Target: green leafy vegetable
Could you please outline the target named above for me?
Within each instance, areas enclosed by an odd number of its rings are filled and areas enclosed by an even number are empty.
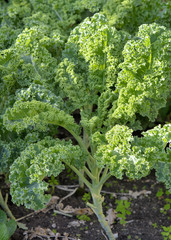
[[[89,188],[91,195],[92,203],[87,203],[95,213],[110,240],[115,239],[113,234],[105,219],[102,208],[103,198],[100,193],[104,184],[112,175],[120,179],[125,175],[132,179],[139,179],[149,174],[152,169],[156,169],[156,175],[158,180],[165,183],[167,188],[171,189],[171,151],[169,147],[171,139],[171,124],[163,121],[161,125],[154,121],[158,118],[165,119],[169,111],[169,104],[171,84],[171,44],[171,33],[169,19],[170,3],[154,1],[136,1],[132,0],[118,1],[87,0],[81,1],[74,0],[60,1],[15,0],[8,3],[0,3],[0,37],[0,98],[0,173],[9,173],[12,201],[18,205],[23,204],[28,208],[37,210],[44,207],[51,197],[45,193],[49,187],[45,177],[57,176],[62,172],[66,165],[78,175],[81,182]],[[73,141],[61,140],[56,135],[58,126],[67,130],[72,136]],[[9,32],[10,40],[5,36]],[[79,117],[75,117],[76,111]]]
[[[17,227],[17,222],[16,224],[15,220],[12,219],[8,221],[7,217],[4,211],[0,210],[0,226],[1,240],[9,240],[9,239],[13,234],[15,231]]]

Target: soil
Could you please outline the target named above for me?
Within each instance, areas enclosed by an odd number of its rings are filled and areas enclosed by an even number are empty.
[[[122,180],[118,180],[113,177],[106,183],[103,189],[103,193],[105,200],[103,208],[106,215],[108,209],[116,209],[116,199],[126,200],[131,203],[130,208],[131,214],[126,216],[126,224],[122,225],[116,213],[115,219],[111,225],[112,230],[118,240],[125,240],[129,239],[134,240],[162,240],[163,238],[161,232],[163,231],[162,226],[170,226],[171,213],[170,209],[162,211],[168,200],[169,196],[163,184],[157,182],[153,171],[149,176],[137,181],[131,181],[126,178]],[[95,215],[90,215],[88,221],[79,220],[75,214],[70,217],[56,213],[54,215],[54,206],[48,211],[46,213],[42,212],[37,213],[27,209],[22,206],[18,207],[11,202],[9,196],[8,205],[14,215],[17,219],[27,215],[32,212],[34,213],[30,216],[26,217],[19,222],[25,223],[28,228],[28,230],[17,229],[11,240],[20,240],[31,239],[35,240],[40,239],[55,239],[55,233],[56,235],[56,239],[61,239],[65,240],[69,239],[74,240],[105,240],[107,239]],[[75,177],[72,172],[68,173],[66,169],[58,178],[60,185],[55,187],[55,191],[53,195],[59,197],[58,201],[70,193],[60,189],[58,187],[70,184],[74,184],[76,181]],[[73,195],[63,200],[64,207],[68,205],[73,208],[78,208],[83,209],[87,207],[85,201],[82,200],[83,195],[88,191],[78,189]],[[3,194],[8,191],[7,185],[3,185]],[[0,185],[4,184],[3,181],[3,177],[0,180]],[[157,193],[162,196],[156,196]],[[163,194],[160,192],[162,188]],[[51,235],[54,231],[54,236]]]

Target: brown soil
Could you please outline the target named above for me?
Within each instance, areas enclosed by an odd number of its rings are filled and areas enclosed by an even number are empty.
[[[170,209],[162,213],[161,211],[166,203],[167,198],[165,186],[156,182],[154,171],[149,176],[138,181],[130,181],[126,178],[121,181],[117,180],[113,177],[104,186],[103,191],[118,193],[112,198],[113,194],[103,193],[105,197],[104,210],[105,213],[110,208],[116,209],[115,199],[127,199],[131,204],[131,214],[126,216],[127,223],[124,225],[120,224],[120,219],[116,218],[112,226],[113,233],[118,234],[118,240],[125,240],[129,239],[134,240],[163,240],[161,233],[163,231],[162,226],[168,226],[171,218],[171,211]],[[74,215],[70,217],[58,214],[54,214],[54,208],[45,213],[41,212],[32,214],[32,216],[24,218],[21,222],[27,224],[28,230],[17,229],[11,240],[38,239],[55,239],[53,236],[48,238],[48,234],[43,236],[39,235],[33,238],[33,233],[38,225],[42,229],[49,229],[59,234],[60,237],[56,239],[87,240],[107,240],[95,215],[90,215],[90,221],[81,221]],[[84,192],[77,190],[77,192],[63,201],[64,206],[68,205],[74,208],[86,208],[86,204],[82,199]],[[26,209],[22,206],[18,207],[10,202],[9,198],[9,207],[17,219],[26,215],[32,211]],[[71,179],[72,176],[65,171],[58,179],[61,185],[66,185],[75,182],[75,179]],[[59,197],[59,200],[69,193],[56,187],[54,195]],[[156,194],[162,187],[164,194],[158,198]],[[132,197],[124,194],[130,191],[133,191]],[[9,191],[5,185],[3,188],[3,193]],[[134,198],[134,193],[136,196],[136,192],[141,193],[137,198]],[[78,226],[70,226],[74,220]],[[2,187],[3,178],[0,184]],[[32,235],[30,234],[32,229]]]

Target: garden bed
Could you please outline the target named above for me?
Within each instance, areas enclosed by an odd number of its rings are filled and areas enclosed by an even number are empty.
[[[154,171],[149,176],[138,181],[130,181],[126,178],[121,181],[117,180],[113,177],[106,183],[103,190],[103,194],[105,197],[105,204],[103,207],[105,214],[108,215],[108,210],[117,208],[116,199],[130,202],[130,215],[125,215],[127,224],[120,224],[120,218],[113,216],[113,214],[109,214],[111,218],[115,218],[112,225],[112,230],[118,240],[128,240],[126,239],[139,240],[163,240],[162,232],[164,231],[162,226],[169,226],[171,215],[170,209],[163,211],[168,201],[169,197],[166,193],[167,193],[163,184],[156,182]],[[75,214],[69,214],[73,217],[66,216],[54,212],[57,206],[53,205],[51,210],[43,212],[34,213],[30,216],[24,218],[21,222],[26,224],[28,230],[17,229],[11,240],[38,239],[55,239],[55,234],[60,237],[56,239],[60,239],[103,240],[107,239],[95,215],[87,215],[90,219],[89,221],[79,220]],[[68,204],[73,209],[79,208],[84,210],[86,207],[85,201],[83,201],[86,191],[81,191],[78,189],[72,196],[68,197],[62,201],[65,208]],[[32,212],[26,209],[22,206],[18,207],[9,201],[9,206],[14,215],[17,219],[27,215]],[[55,193],[52,195],[60,197],[58,198],[57,203],[70,192],[59,189],[61,185],[57,185],[55,188]],[[71,182],[71,172],[69,176],[66,170],[58,180],[64,186]],[[7,185],[6,187],[5,185],[4,192],[8,191]],[[75,188],[73,184],[73,188],[68,188],[74,190]]]

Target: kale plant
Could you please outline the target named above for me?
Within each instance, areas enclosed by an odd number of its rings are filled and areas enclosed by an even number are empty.
[[[54,60],[47,50],[53,41],[45,37],[43,30],[39,35],[39,30],[34,27],[31,31],[26,29],[19,36],[14,46],[17,50],[17,58],[22,56],[24,62],[28,60],[31,72],[32,67],[37,69],[33,75],[33,81],[17,90],[12,104],[8,107],[3,115],[3,125],[8,131],[17,132],[19,137],[25,132],[37,132],[36,138],[31,138],[29,143],[11,165],[9,179],[11,183],[10,188],[13,202],[18,205],[23,204],[28,208],[36,210],[42,208],[50,200],[50,196],[44,193],[48,188],[48,184],[44,177],[56,176],[60,174],[66,166],[70,167],[79,177],[81,181],[89,188],[93,202],[86,204],[91,207],[110,240],[115,239],[103,213],[102,204],[104,199],[101,195],[101,190],[105,182],[112,176],[122,180],[124,175],[131,179],[139,179],[148,175],[152,169],[156,169],[156,175],[158,180],[165,183],[167,188],[171,188],[171,150],[168,146],[171,139],[171,124],[158,125],[148,130],[144,128],[146,122],[154,122],[158,115],[160,109],[165,107],[171,88],[171,57],[170,53],[171,31],[165,27],[154,23],[141,25],[136,35],[132,36],[127,32],[115,28],[108,24],[108,20],[104,15],[97,13],[91,18],[87,18],[72,30],[63,50],[60,60]],[[49,130],[53,126],[59,126],[64,128],[74,137],[78,144],[73,144],[71,140],[67,141],[54,138]],[[79,123],[75,121],[74,116],[75,109],[81,114]],[[25,68],[26,75],[16,77],[17,81],[27,80],[27,68]],[[135,136],[134,131],[141,130],[141,136]],[[1,158],[5,159],[7,151],[3,150]],[[53,38],[60,44],[59,38]],[[16,64],[22,64],[20,59]],[[14,51],[10,49],[5,51]]]

